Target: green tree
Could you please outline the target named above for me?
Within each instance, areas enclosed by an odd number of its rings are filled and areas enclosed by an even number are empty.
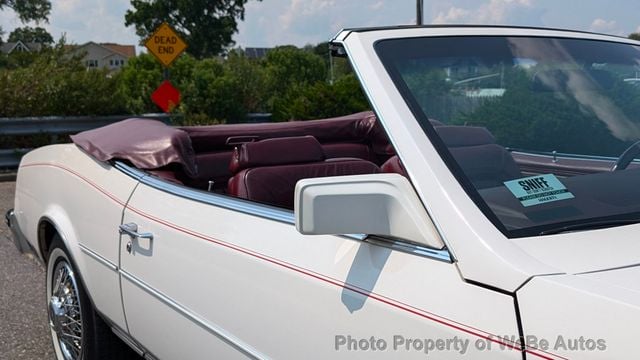
[[[12,69],[0,69],[0,117],[44,116],[53,115],[108,115],[121,114],[125,112],[124,99],[118,89],[118,75],[111,74],[105,69],[88,72],[78,57],[68,56],[65,52],[64,45],[62,41],[54,47],[43,50],[28,66]]]
[[[198,61],[194,64],[192,74],[186,82],[179,85],[184,95],[183,102],[180,110],[186,114],[184,123],[193,124],[212,122],[240,122],[244,120],[247,113],[263,111],[266,94],[265,85],[265,73],[261,61],[247,58],[242,52],[231,51],[224,62],[217,59],[206,59]]]
[[[16,13],[22,22],[34,21],[38,22],[43,21],[47,21],[51,10],[51,4],[49,0],[0,0],[0,11],[6,8],[12,9]],[[4,30],[0,25],[0,44],[3,43]],[[6,63],[6,59],[0,60],[0,67],[2,67],[2,63]]]
[[[629,146],[631,142],[618,140],[595,112],[582,104],[571,92],[544,86],[521,69],[514,68],[505,70],[505,86],[507,90],[503,96],[484,101],[470,112],[458,113],[450,122],[455,125],[482,126],[487,128],[495,137],[498,144],[515,149],[523,149],[549,152],[554,151],[578,154],[608,156],[617,156]],[[607,100],[611,102],[627,116],[638,113],[640,109],[640,89],[618,77],[606,91]],[[462,95],[456,99],[450,99],[458,102],[465,100]],[[544,68],[540,67],[539,71],[531,69],[533,73],[543,72]]]
[[[267,105],[274,115],[274,119],[281,121],[290,119],[288,110],[289,100],[292,98],[304,88],[317,82],[326,82],[327,76],[327,69],[322,58],[314,53],[300,49],[294,46],[280,46],[268,52],[266,57],[265,64],[266,87],[270,97],[267,101]]]
[[[282,110],[284,118],[293,119],[317,119],[335,117],[367,110],[370,108],[367,100],[361,89],[360,84],[354,74],[349,74],[338,79],[332,84],[325,82],[319,82],[303,87],[298,93],[290,93],[285,102]]]
[[[296,85],[305,85],[319,81],[325,81],[327,72],[323,59],[319,56],[294,46],[281,46],[273,49],[266,54],[266,68],[270,83],[269,85],[270,91],[282,94],[292,87]]]
[[[628,38],[631,39],[640,41],[640,32],[634,32],[636,33],[632,33],[628,35]]]
[[[138,56],[130,59],[120,73],[119,80],[119,92],[122,93],[126,100],[126,105],[128,112],[137,114],[158,112],[159,108],[151,101],[151,95],[158,87],[164,79],[162,65],[150,54],[141,54]],[[185,90],[189,85],[192,80],[194,70],[197,66],[197,61],[192,57],[188,55],[182,55],[173,64],[170,70],[170,82],[181,91],[183,100],[189,95]],[[180,112],[179,106],[175,111]]]
[[[147,113],[156,112],[158,108],[151,100],[151,95],[156,88],[160,85],[163,79],[162,68],[159,62],[151,54],[142,54],[130,59],[121,71],[120,78],[119,90],[123,95],[126,100],[126,106],[128,111],[132,113]]]
[[[51,10],[51,2],[48,0],[0,0],[0,10],[7,8],[13,9],[17,13],[19,18],[22,22],[35,21],[47,21]]]
[[[42,27],[37,27],[33,28],[28,26],[25,27],[17,28],[12,31],[9,35],[8,42],[17,42],[17,41],[38,43],[48,45],[53,44],[54,40],[52,36]]]
[[[166,22],[174,28],[188,44],[187,52],[198,58],[221,54],[226,47],[233,44],[232,36],[237,30],[237,21],[244,19],[244,6],[248,0],[161,0],[157,1],[139,0],[131,0],[132,10],[128,10],[125,15],[125,26],[135,25],[136,33],[143,39],[148,38],[161,23]]]
[[[253,112],[260,112],[264,111],[266,104],[265,98],[268,94],[266,90],[266,72],[264,67],[260,61],[246,57],[243,53],[232,51],[225,62],[225,73],[236,78],[238,85],[237,94],[242,98],[242,106],[246,113]]]
[[[309,45],[305,48],[317,55],[323,59],[328,72],[328,76],[329,80],[335,80],[343,76],[353,73],[349,61],[346,57],[340,57],[330,56],[330,51],[329,42],[322,42],[314,46]]]

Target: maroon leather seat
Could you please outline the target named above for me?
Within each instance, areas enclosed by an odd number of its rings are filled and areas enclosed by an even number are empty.
[[[320,177],[378,173],[381,169],[373,163],[365,160],[352,158],[335,158],[326,160],[321,144],[312,136],[302,136],[298,137],[275,138],[243,144],[234,151],[230,165],[230,171],[235,175],[229,179],[227,191],[230,195],[287,208],[293,208],[294,192],[296,183],[302,179]]]
[[[452,148],[448,148],[466,175],[477,189],[481,189],[499,186],[506,181],[521,178],[522,176],[518,166],[509,152],[502,146],[495,144],[485,144],[476,146]]]
[[[503,147],[495,143],[495,137],[484,127],[461,126],[451,126],[433,123],[434,127],[458,164],[476,188],[480,189],[493,187],[501,185],[505,181],[522,177],[519,167],[509,152]],[[383,173],[397,173],[407,177],[407,171],[396,154],[380,166]]]
[[[227,151],[208,153],[196,154],[196,163],[198,167],[198,173],[196,177],[190,179],[189,184],[190,186],[201,189],[208,189],[210,180],[213,183],[212,189],[217,192],[223,192],[227,185],[228,180],[232,175],[229,171],[229,162],[232,155],[232,150]]]
[[[376,160],[376,156],[370,149],[366,144],[358,143],[326,143],[321,145],[325,154],[326,158],[342,158],[346,157],[357,158],[374,162]]]
[[[385,162],[381,167],[381,171],[384,173],[396,173],[404,176],[408,178],[408,175],[398,156],[394,155]]]
[[[436,130],[458,164],[477,189],[489,188],[502,185],[504,181],[515,179],[522,177],[519,167],[509,152],[503,147],[495,143],[495,137],[484,127],[462,126],[437,126]]]

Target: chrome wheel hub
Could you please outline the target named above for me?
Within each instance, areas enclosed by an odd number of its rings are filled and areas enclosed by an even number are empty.
[[[56,336],[60,349],[65,360],[74,360],[80,358],[82,347],[82,321],[81,306],[75,277],[73,272],[69,265],[66,261],[60,261],[56,266],[54,270],[49,301],[49,323]]]
[[[66,315],[66,311],[61,299],[55,296],[52,296],[50,300],[50,304],[52,313],[57,317],[61,317],[65,315]]]

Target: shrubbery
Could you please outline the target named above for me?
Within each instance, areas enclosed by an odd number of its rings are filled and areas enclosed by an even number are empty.
[[[240,51],[231,51],[225,59],[213,58],[198,60],[188,55],[181,56],[170,69],[170,80],[182,92],[182,103],[173,112],[183,114],[183,122],[189,124],[244,121],[247,112],[271,112],[275,121],[329,117],[368,109],[368,104],[357,81],[344,59],[337,59],[335,81],[330,85],[328,61],[315,53],[321,47],[301,49],[291,46],[283,46],[270,51],[264,59],[249,59]],[[44,116],[49,115],[107,115],[138,114],[160,111],[150,98],[151,94],[163,80],[163,68],[151,55],[143,54],[131,59],[119,73],[109,73],[105,70],[87,70],[80,60],[64,53],[64,45],[60,44],[35,55],[14,54],[0,58],[0,117]]]
[[[99,115],[118,114],[127,112],[124,99],[120,92],[118,75],[111,76],[105,70],[87,71],[78,59],[64,54],[63,47],[59,46],[54,48],[44,50],[35,57],[28,60],[23,57],[26,65],[22,67],[0,69],[0,117],[12,117],[62,115]]]

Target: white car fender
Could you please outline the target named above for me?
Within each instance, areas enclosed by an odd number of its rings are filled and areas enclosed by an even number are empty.
[[[526,344],[530,350],[537,349],[562,358],[599,359],[624,359],[630,357],[629,351],[637,340],[637,332],[629,330],[635,324],[640,323],[640,293],[635,289],[626,288],[605,279],[606,275],[615,277],[626,276],[635,279],[640,272],[640,267],[585,274],[543,276],[534,278],[518,291],[517,295]]]
[[[78,245],[78,238],[73,225],[66,211],[59,204],[49,204],[43,212],[38,225],[39,229],[43,222],[48,222],[53,226],[60,237],[64,245],[69,252],[74,262],[81,274],[85,268],[80,255],[80,248]],[[47,260],[42,253],[43,249],[42,250],[39,245],[37,251],[41,252],[40,256],[43,257],[45,263]],[[40,244],[39,234],[36,234],[36,240]]]

